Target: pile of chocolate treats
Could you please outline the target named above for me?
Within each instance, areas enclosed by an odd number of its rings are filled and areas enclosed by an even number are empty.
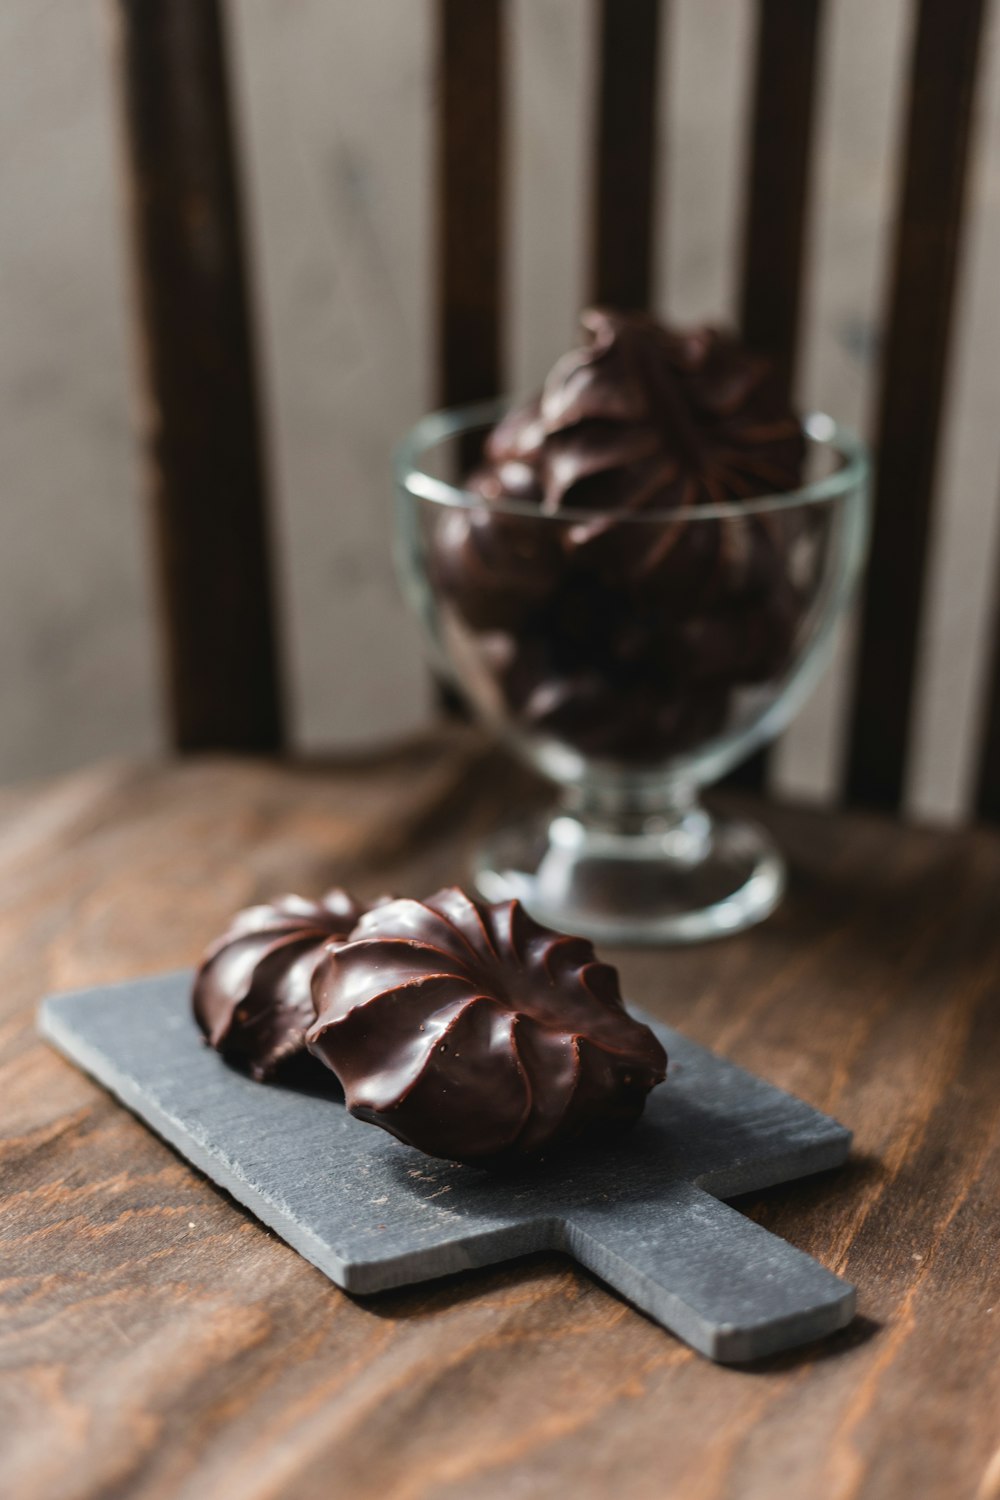
[[[435,1157],[492,1166],[531,1156],[595,1133],[622,1130],[637,1121],[650,1090],[665,1078],[667,1057],[651,1029],[629,1016],[621,1000],[616,970],[597,959],[591,943],[539,926],[516,901],[486,905],[451,886],[424,900],[384,898],[365,908],[340,889],[315,902],[292,896],[242,911],[205,955],[192,990],[195,1016],[210,1044],[263,1082],[309,1054],[337,1076],[350,1112]]]
[[[538,398],[504,418],[486,440],[483,461],[463,484],[485,503],[444,512],[431,544],[430,575],[439,596],[475,636],[478,652],[513,720],[529,731],[561,740],[588,756],[653,764],[693,746],[724,728],[734,689],[774,678],[787,667],[806,602],[789,577],[790,513],[772,510],[705,519],[705,506],[735,505],[801,485],[805,450],[803,431],[772,365],[716,330],[674,333],[647,318],[594,309],[581,318],[589,342],[556,362]]]

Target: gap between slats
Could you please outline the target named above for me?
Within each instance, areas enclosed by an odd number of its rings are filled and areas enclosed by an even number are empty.
[[[980,759],[976,795],[976,811],[982,819],[1000,823],[1000,596],[994,608],[992,643],[989,659],[989,676],[987,682],[988,699],[979,746]],[[997,570],[1000,577],[1000,565]]]
[[[588,292],[589,248],[580,227],[587,223],[590,190],[591,80],[596,74],[596,27],[583,23],[580,0],[510,0],[509,70],[510,74],[510,237],[508,290],[510,390],[524,394],[537,390],[550,367],[578,338],[578,316]]]
[[[382,0],[371,6],[331,5],[325,0],[300,0],[292,7],[251,0],[229,8],[229,56],[243,138],[242,157],[259,295],[261,352],[273,480],[283,635],[289,666],[289,737],[295,749],[309,755],[381,745],[413,732],[432,712],[424,644],[397,586],[393,567],[390,452],[403,433],[434,401],[432,177],[435,74],[431,14],[411,0]]]
[[[739,253],[745,165],[743,141],[750,105],[754,13],[750,5],[726,0],[672,0],[666,24],[661,27],[661,93],[656,170],[657,234],[655,305],[658,316],[683,327],[705,322],[731,327],[737,323]]]
[[[809,277],[804,291],[797,395],[801,407],[826,411],[857,432],[868,434],[877,379],[880,309],[897,167],[899,125],[908,48],[910,0],[883,0],[875,17],[869,0],[838,0],[826,16],[823,35],[823,73],[817,113],[813,190],[815,203]],[[829,805],[839,799],[846,751],[846,720],[854,651],[853,614],[840,635],[831,664],[812,696],[775,748],[771,761],[770,787],[780,797]]]

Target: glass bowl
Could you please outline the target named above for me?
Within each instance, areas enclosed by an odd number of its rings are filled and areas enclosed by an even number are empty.
[[[543,511],[530,502],[493,502],[458,487],[508,403],[492,402],[426,416],[407,436],[396,454],[397,554],[404,590],[424,625],[438,670],[455,684],[474,711],[519,756],[558,786],[555,808],[502,827],[478,852],[474,874],[479,891],[491,901],[517,896],[540,922],[606,942],[683,942],[739,931],[773,912],[784,890],[784,862],[769,836],[753,823],[712,816],[698,794],[786,727],[820,676],[858,579],[867,540],[867,461],[862,444],[821,413],[807,417],[807,483],[793,492],[736,503],[657,512]]]

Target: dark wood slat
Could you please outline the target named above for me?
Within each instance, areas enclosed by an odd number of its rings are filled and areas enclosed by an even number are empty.
[[[437,0],[440,94],[437,115],[437,271],[438,398],[441,404],[450,405],[498,394],[503,385],[502,319],[504,251],[504,17],[502,0]]]
[[[1000,591],[998,591],[994,614],[991,663],[986,689],[987,696],[981,741],[976,803],[976,813],[984,820],[1000,823]]]
[[[134,251],[142,323],[143,411],[166,642],[170,715],[176,747],[273,751],[283,743],[283,722],[268,540],[266,493],[223,29],[218,0],[114,0],[128,164]]]
[[[592,243],[591,300],[628,309],[646,309],[651,299],[654,256],[654,173],[656,149],[657,82],[662,0],[599,0],[599,77],[592,206]]]
[[[505,17],[503,0],[437,0],[438,89],[436,159],[436,391],[438,405],[451,406],[500,394],[505,387],[503,327],[505,252]],[[436,679],[438,705],[448,717],[467,718],[465,703],[451,683]],[[481,454],[477,438],[462,443],[463,466],[472,468]]]
[[[819,45],[824,0],[758,0],[750,147],[744,215],[739,317],[742,334],[751,345],[772,357],[781,369],[790,390],[794,381],[807,246],[810,169],[815,123]]]
[[[744,214],[738,321],[746,341],[774,359],[790,392],[793,386],[798,350],[807,249],[810,176],[816,107],[819,48],[824,0],[758,0],[750,139]],[[769,755],[760,751],[731,775],[731,783],[758,790],[767,783]]]
[[[910,78],[903,180],[896,225],[886,351],[882,370],[877,428],[876,503],[872,549],[864,595],[858,670],[853,699],[847,785],[849,796],[859,803],[895,808],[901,800],[913,697],[917,647],[956,276],[961,238],[973,106],[986,0],[920,0]]]

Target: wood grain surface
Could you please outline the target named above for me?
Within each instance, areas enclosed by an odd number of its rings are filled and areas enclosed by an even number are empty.
[[[644,1500],[915,1500],[994,1500],[1000,1493],[1000,1282],[995,1265],[1000,1213],[1000,921],[1000,836],[903,831],[879,816],[762,811],[792,858],[791,896],[777,917],[753,934],[688,951],[619,954],[627,994],[675,1026],[839,1117],[857,1131],[856,1161],[830,1180],[777,1189],[741,1207],[859,1285],[861,1316],[851,1329],[821,1344],[744,1369],[714,1368],[558,1257],[542,1257],[363,1302],[352,1301],[203,1179],[34,1035],[34,1006],[43,992],[190,963],[235,906],[285,887],[315,893],[331,882],[420,891],[460,875],[470,842],[525,788],[518,775],[484,756],[472,736],[449,735],[364,764],[289,769],[219,758],[160,768],[112,765],[0,797],[0,1133],[2,1319],[0,1329],[0,1493],[23,1500],[81,1497],[376,1497],[397,1500],[626,1495]]]

